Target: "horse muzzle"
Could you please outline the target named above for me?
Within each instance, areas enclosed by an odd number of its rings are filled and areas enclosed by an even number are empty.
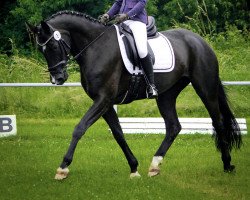
[[[55,75],[50,75],[50,80],[52,84],[61,85],[62,85],[67,81],[68,77],[68,73],[66,71],[62,71],[64,72],[61,72]]]

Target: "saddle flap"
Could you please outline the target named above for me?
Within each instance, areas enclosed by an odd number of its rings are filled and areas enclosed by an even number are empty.
[[[140,60],[137,49],[136,44],[134,39],[133,34],[130,28],[126,24],[122,23],[118,26],[119,28],[120,35],[123,35],[122,39],[124,43],[126,51],[127,54],[129,59],[134,66],[135,67],[139,67],[140,69]],[[151,34],[157,30],[154,23],[155,22],[153,16],[151,19],[150,17],[150,22],[149,26],[148,26],[151,32]],[[148,51],[151,56],[153,64],[154,64],[155,60],[155,57],[153,52],[148,42]],[[157,34],[153,34],[154,36]]]
[[[137,50],[135,41],[133,35],[132,31],[131,30],[126,24],[122,23],[119,27],[121,35],[123,34],[122,40],[123,40],[127,54],[131,62],[134,66],[139,67],[140,65],[139,58]]]

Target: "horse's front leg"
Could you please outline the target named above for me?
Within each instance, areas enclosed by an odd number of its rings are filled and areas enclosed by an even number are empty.
[[[76,127],[75,128],[72,137],[68,150],[63,159],[63,161],[58,169],[56,174],[55,179],[60,180],[66,178],[69,172],[68,167],[71,163],[73,159],[74,152],[76,148],[78,142],[84,134],[89,127],[95,122],[106,112],[109,107],[109,102],[103,99],[100,99],[94,102],[94,103],[83,117]]]
[[[138,161],[137,160],[130,149],[124,137],[122,129],[119,122],[117,114],[112,106],[110,108],[103,116],[103,117],[108,124],[110,128],[115,139],[121,148],[126,157],[131,170],[130,178],[139,177],[140,177],[140,175],[137,170],[138,165]]]

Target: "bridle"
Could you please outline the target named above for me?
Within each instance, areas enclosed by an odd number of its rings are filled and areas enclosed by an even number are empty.
[[[36,37],[36,43],[41,47],[45,47],[48,42],[54,38],[59,44],[60,49],[64,51],[66,54],[67,60],[62,60],[57,63],[53,66],[48,68],[48,72],[52,73],[57,71],[57,67],[60,65],[64,65],[63,69],[66,68],[66,64],[71,60],[75,60],[79,58],[79,56],[81,56],[84,51],[85,51],[94,43],[100,38],[104,35],[105,32],[111,28],[114,24],[107,28],[101,33],[93,40],[87,45],[77,54],[72,58],[70,58],[70,52],[71,48],[69,44],[61,37],[61,33],[57,30],[55,30],[51,27],[54,31],[50,37],[43,43],[41,43],[38,41],[38,37]],[[68,52],[67,50],[68,48]]]
[[[65,52],[67,58],[65,61],[65,59],[60,61],[53,66],[52,67],[48,67],[48,71],[51,73],[56,72],[59,65],[64,65],[63,69],[64,67],[65,69],[66,65],[70,59],[70,55],[69,55],[71,48],[69,44],[61,37],[61,33],[59,31],[55,30],[51,36],[43,43],[41,43],[38,41],[38,37],[36,37],[36,43],[41,47],[45,47],[49,41],[53,39],[54,38],[59,44],[60,49]]]

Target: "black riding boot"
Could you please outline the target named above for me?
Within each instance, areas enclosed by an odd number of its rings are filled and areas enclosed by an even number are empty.
[[[140,61],[146,77],[146,81],[148,85],[147,90],[147,98],[154,98],[158,96],[158,93],[156,87],[154,83],[154,79],[153,66],[151,58],[149,54],[146,57],[141,59]]]

